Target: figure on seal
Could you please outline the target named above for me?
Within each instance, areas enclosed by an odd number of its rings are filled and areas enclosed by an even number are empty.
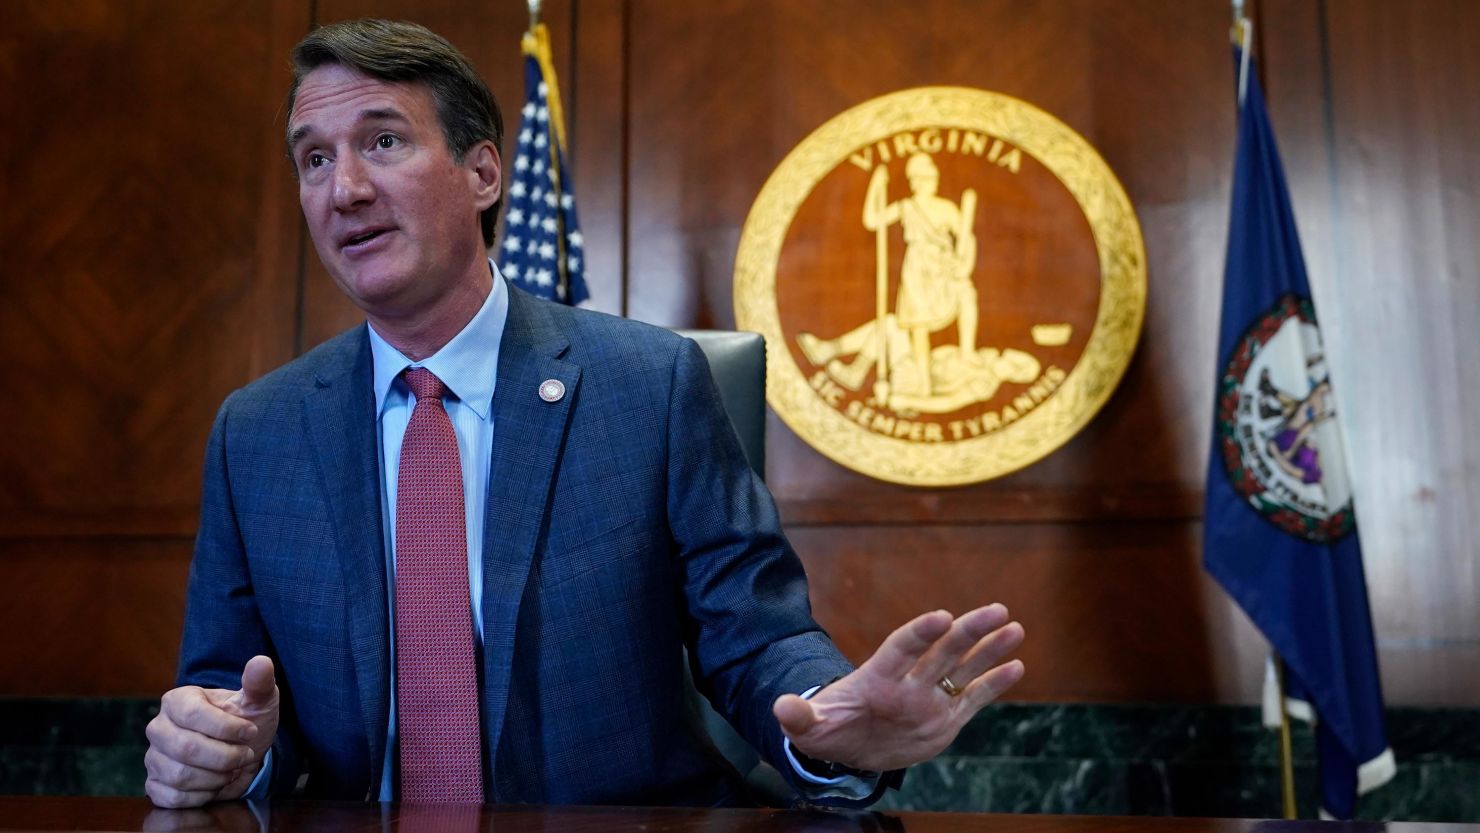
[[[830,341],[802,332],[797,341],[810,362],[826,369],[831,376],[850,390],[858,390],[872,367],[887,384],[875,388],[887,392],[887,400],[876,403],[895,410],[943,413],[992,397],[1001,382],[1031,383],[1041,368],[1035,358],[1018,350],[977,349],[978,297],[972,277],[977,261],[977,240],[973,230],[977,197],[975,189],[964,189],[960,206],[938,194],[940,171],[928,153],[915,153],[904,166],[912,195],[896,202],[888,202],[888,170],[882,165],[874,169],[863,204],[862,223],[877,234],[898,222],[902,228],[905,246],[895,310]],[[957,326],[958,344],[931,348],[931,335],[953,324]],[[848,364],[840,358],[856,353],[856,358]],[[887,280],[881,271],[880,286]]]

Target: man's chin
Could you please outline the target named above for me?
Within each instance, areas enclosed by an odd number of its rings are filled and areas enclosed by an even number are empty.
[[[398,272],[387,272],[358,269],[350,270],[341,275],[332,275],[341,292],[362,311],[371,316],[389,316],[394,317],[398,308],[406,305],[407,290],[412,283],[405,275]]]

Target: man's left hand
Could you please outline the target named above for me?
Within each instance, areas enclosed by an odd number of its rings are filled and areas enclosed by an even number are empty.
[[[1021,679],[1025,670],[1020,660],[1002,661],[1023,642],[1024,630],[1019,623],[1010,621],[1006,607],[995,603],[954,618],[946,610],[923,614],[893,632],[860,668],[817,692],[809,701],[788,693],[774,702],[773,711],[787,737],[807,756],[864,770],[889,771],[929,760],[947,747],[969,719]]]

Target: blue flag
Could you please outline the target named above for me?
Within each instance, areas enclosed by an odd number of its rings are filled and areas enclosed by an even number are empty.
[[[1325,356],[1283,171],[1256,72],[1247,66],[1240,112],[1218,354],[1215,420],[1206,491],[1205,566],[1260,628],[1286,666],[1287,696],[1307,701],[1316,723],[1323,811],[1337,818],[1351,819],[1358,795],[1391,779],[1395,765],[1387,740],[1372,626],[1344,449]]]
[[[565,159],[563,126],[557,85],[549,55],[548,37],[542,23],[525,38],[525,97],[512,174],[508,176],[504,239],[499,251],[499,266],[502,273],[522,288],[538,296],[573,306],[589,297],[584,275],[585,269],[583,243],[576,212],[572,185]]]

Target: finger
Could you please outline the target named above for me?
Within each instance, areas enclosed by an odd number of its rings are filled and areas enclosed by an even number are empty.
[[[986,636],[1006,623],[1009,617],[1007,609],[1002,604],[992,604],[971,611],[957,618],[946,633],[936,641],[922,657],[910,673],[911,677],[932,686],[960,663],[964,655]]]
[[[242,770],[237,778],[216,793],[216,801],[227,801],[240,798],[244,795],[260,773],[260,767],[247,767]]]
[[[798,737],[806,734],[817,722],[816,711],[808,701],[794,694],[786,694],[778,698],[773,705],[773,713],[785,734],[794,740]]]
[[[964,706],[973,714],[1000,696],[1021,680],[1025,672],[1023,661],[1015,659],[981,674],[967,686],[961,696]]]
[[[213,793],[205,791],[182,791],[151,778],[146,780],[145,789],[146,794],[156,806],[167,809],[178,808],[198,807],[204,805],[212,799]]]
[[[232,701],[248,713],[263,710],[271,707],[276,691],[273,661],[269,657],[258,655],[249,660],[244,668],[242,676],[242,686],[237,696]]]
[[[145,764],[149,777],[178,790],[197,791],[201,790],[214,792],[219,790],[239,777],[240,771],[218,772],[195,767],[170,758],[157,748],[151,746],[145,756]]]
[[[951,626],[951,615],[943,610],[937,610],[919,616],[897,629],[889,635],[866,663],[871,670],[889,679],[903,679],[915,665],[920,658]]]
[[[207,691],[198,687],[189,686],[174,689],[166,693],[162,699],[160,716],[165,718],[176,727],[223,741],[234,742],[250,740],[258,731],[250,720],[229,713],[216,703],[212,702]]]
[[[978,676],[999,663],[1008,655],[1022,644],[1025,635],[1022,625],[1016,622],[1010,622],[981,639],[961,661],[956,668],[945,672],[953,679],[965,685]]]
[[[194,767],[220,772],[232,772],[252,763],[256,756],[251,748],[243,743],[228,743],[191,730],[185,729],[161,719],[162,715],[146,726],[146,735],[153,749],[170,759]]]

